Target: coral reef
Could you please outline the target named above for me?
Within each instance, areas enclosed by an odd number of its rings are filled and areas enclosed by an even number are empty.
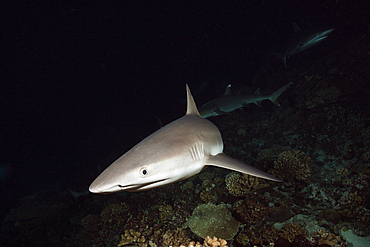
[[[348,176],[349,175],[349,171],[348,168],[343,167],[339,167],[336,172],[337,174],[338,175],[344,177]]]
[[[247,227],[246,227],[237,235],[236,240],[237,242],[243,246],[255,246],[264,245],[262,246],[273,244],[276,239],[277,239],[278,235],[278,231],[277,229],[270,226],[264,226],[263,229],[261,225],[257,226],[258,225],[252,225]]]
[[[104,209],[101,213],[101,219],[104,223],[110,221],[115,221],[112,223],[119,225],[124,225],[124,222],[127,218],[127,213],[130,209],[130,208],[129,204],[122,202],[124,203],[116,203],[110,204],[106,207]]]
[[[213,236],[217,236],[227,240],[232,238],[236,235],[239,226],[239,222],[232,217],[230,212],[224,204],[216,205],[210,203],[206,204],[203,204],[194,209],[193,213],[186,223],[187,226],[189,226],[192,232],[203,238],[205,238],[210,235]]]
[[[289,150],[283,152],[279,154],[277,159],[274,163],[274,168],[269,170],[269,172],[281,178],[286,181],[292,181],[293,179],[307,181],[311,176],[312,163],[312,159],[307,155],[303,152],[299,150]]]
[[[186,183],[181,186],[182,191],[183,190],[191,189],[195,186],[194,185],[192,181],[187,181]]]
[[[334,102],[338,97],[342,95],[342,94],[338,88],[334,86],[330,86],[332,87],[322,89],[317,92],[316,95],[306,102],[306,104],[308,108],[312,108],[316,107],[321,104],[326,104]]]
[[[237,242],[243,246],[246,246],[248,244],[249,240],[248,236],[246,234],[242,233],[240,233],[240,235],[239,233],[235,239]]]
[[[338,243],[342,241],[341,237],[331,233],[326,232],[328,231],[322,230],[317,230],[319,231],[314,231],[311,237],[309,238],[311,242],[316,244],[316,243],[320,245],[326,244],[330,246],[337,246]]]
[[[270,210],[269,207],[260,202],[254,200],[248,199],[246,199],[241,205],[237,207],[236,212],[245,223],[255,224],[258,223],[262,223],[267,215],[268,215]]]
[[[227,245],[227,241],[223,239],[215,237],[215,236],[212,238],[208,236],[204,239],[204,242],[202,246],[199,242],[196,242],[192,241],[187,245],[180,245],[180,247],[228,247]]]
[[[218,201],[220,196],[224,195],[224,178],[223,180],[224,175],[220,174],[221,175],[216,176],[217,173],[223,173],[222,169],[220,169],[216,168],[214,172],[207,172],[205,176],[201,173],[198,178],[201,178],[201,184],[197,184],[195,190],[197,194],[199,194],[200,199],[204,202],[207,203],[214,203]]]
[[[270,220],[274,221],[275,222],[283,222],[287,220],[293,216],[294,215],[291,210],[291,209],[287,204],[283,203],[284,204],[281,204],[277,207],[272,208],[270,211]]]
[[[227,247],[227,241],[223,239],[215,237],[215,236],[212,238],[208,236],[207,236],[204,241],[204,245],[202,246],[207,247]]]
[[[214,203],[214,201],[210,193],[209,192],[209,191],[204,190],[200,192],[200,198],[203,202],[208,203]]]
[[[268,226],[262,230],[261,236],[261,240],[264,242],[269,243],[274,243],[278,237],[278,232],[279,232],[276,228]]]
[[[283,225],[283,229],[282,227],[279,232],[279,236],[284,238],[291,242],[294,240],[295,236],[300,235],[304,235],[302,236],[307,237],[307,231],[301,226],[298,223],[294,222],[295,223]]]
[[[272,161],[276,159],[280,153],[284,152],[285,151],[290,150],[290,147],[287,147],[274,144],[271,148],[267,149],[264,149],[259,152],[257,158],[256,157],[257,162],[259,162],[263,160]]]
[[[90,232],[97,232],[101,227],[102,223],[101,218],[97,215],[92,215],[90,214],[81,219],[81,223],[82,227],[83,227]]]
[[[171,246],[175,247],[184,246],[188,246],[190,242],[190,239],[187,238],[186,233],[180,228],[175,229],[177,230],[168,230],[163,236],[163,241],[166,247],[167,246]]]
[[[236,197],[240,197],[244,195],[253,188],[255,188],[259,183],[259,178],[246,174],[236,173],[238,172],[233,172],[229,174],[225,177],[226,187],[230,194]]]
[[[168,221],[172,216],[174,213],[174,211],[171,205],[163,205],[163,204],[159,206],[158,210],[160,211],[159,216],[159,220],[163,222],[164,223],[168,222]]]
[[[292,246],[297,247],[312,247],[312,244],[311,243],[305,236],[301,235],[296,235],[293,240],[292,242]],[[320,247],[326,247],[321,245],[320,245]]]
[[[341,220],[341,215],[336,210],[332,209],[327,209],[323,211],[319,214],[319,215],[323,217],[326,221],[331,222],[335,224],[338,224]]]
[[[121,235],[121,242],[117,245],[120,246],[129,245],[134,243],[135,244],[140,247],[147,247],[146,240],[144,236],[142,236],[140,232],[135,231],[132,229],[128,230],[126,230],[124,234]]]

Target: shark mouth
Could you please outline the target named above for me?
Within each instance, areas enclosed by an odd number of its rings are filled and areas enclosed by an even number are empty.
[[[154,188],[159,187],[168,183],[167,181],[170,179],[168,178],[164,179],[158,180],[151,182],[143,183],[133,184],[122,186],[124,185],[118,185],[121,191],[127,191],[132,192],[139,191],[143,191]]]

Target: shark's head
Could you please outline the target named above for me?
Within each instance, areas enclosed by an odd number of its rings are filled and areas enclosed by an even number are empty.
[[[131,163],[129,155],[126,154],[116,161],[94,180],[94,182],[90,185],[89,190],[94,193],[110,193],[122,191],[141,191],[162,186],[166,184],[173,183],[176,179],[175,171],[165,171],[166,167],[171,167],[170,164],[175,161],[170,159],[166,161],[161,161],[161,165],[157,162],[140,164],[140,162]],[[165,164],[168,163],[168,166]]]
[[[201,146],[190,149],[186,139],[190,132],[186,132],[183,136],[178,131],[173,134],[172,130],[176,131],[178,127],[177,123],[186,124],[187,118],[180,118],[178,123],[176,121],[160,129],[143,140],[113,163],[100,174],[93,182],[88,189],[94,193],[110,193],[122,191],[142,191],[158,187],[185,179],[198,173],[204,168],[204,162],[201,158],[197,159],[192,158],[197,155],[203,155],[203,147]]]

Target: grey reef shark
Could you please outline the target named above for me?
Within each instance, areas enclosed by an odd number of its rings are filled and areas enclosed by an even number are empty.
[[[236,95],[232,94],[231,89],[231,85],[228,85],[224,94],[224,95],[211,101],[206,103],[199,108],[200,116],[204,118],[226,114],[238,109],[246,106],[249,104],[253,103],[262,108],[261,102],[264,100],[269,100],[275,104],[279,106],[280,105],[277,99],[292,83],[289,83],[269,95],[261,95],[260,91],[258,88],[253,95]]]
[[[286,60],[291,56],[297,53],[312,47],[318,44],[328,37],[328,36],[335,28],[320,27],[312,28],[305,30],[301,30],[298,25],[294,21],[293,26],[295,34],[286,48],[284,53],[272,53],[282,59],[283,59],[285,68],[286,66]]]
[[[213,123],[206,119],[201,118],[189,89],[186,84],[187,96],[187,110],[186,115],[172,122],[153,133],[139,143],[114,162],[101,173],[93,182],[88,189],[94,193],[110,193],[124,191],[142,191],[158,187],[186,179],[201,172],[205,167],[210,166],[220,167],[266,179],[278,182],[282,182],[282,180],[260,170],[228,156],[223,153],[223,141],[220,133],[218,129]]]

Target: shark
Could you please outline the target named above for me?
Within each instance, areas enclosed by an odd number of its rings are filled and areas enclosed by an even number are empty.
[[[136,192],[155,188],[183,180],[197,174],[207,167],[212,166],[220,167],[262,178],[278,182],[282,182],[282,180],[236,159],[230,157],[223,153],[223,141],[220,132],[216,126],[208,120],[201,117],[198,111],[188,85],[186,85],[187,97],[187,110],[184,116],[174,121],[159,129],[144,139],[115,161],[100,174],[92,183],[89,188],[90,192],[103,194],[123,191]]]
[[[226,89],[224,94],[220,97],[206,103],[199,108],[200,115],[204,118],[226,114],[238,109],[244,107],[249,104],[253,103],[262,108],[261,102],[264,100],[269,100],[276,105],[281,106],[277,100],[277,99],[292,83],[292,81],[269,95],[261,95],[259,88],[251,95],[236,95],[232,93],[231,89],[231,85],[228,85]]]
[[[305,30],[302,31],[298,25],[294,21],[293,27],[295,34],[286,48],[284,53],[273,53],[277,56],[283,59],[285,68],[286,66],[286,60],[291,56],[297,53],[312,47],[318,44],[328,37],[328,36],[335,28],[322,27],[318,27]]]

